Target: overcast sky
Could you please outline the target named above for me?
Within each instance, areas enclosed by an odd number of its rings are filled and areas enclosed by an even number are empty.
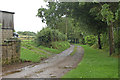
[[[44,26],[45,28],[45,24],[41,22],[41,19],[37,17],[36,18],[37,11],[41,6],[46,7],[46,2],[45,4],[44,0],[0,0],[0,10],[6,11],[15,12],[14,17],[14,26],[16,31],[31,31],[35,32],[40,31]]]

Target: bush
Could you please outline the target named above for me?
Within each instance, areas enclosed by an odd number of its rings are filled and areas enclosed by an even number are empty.
[[[51,45],[53,49],[57,49],[63,51],[68,48],[70,47],[70,43],[66,41],[61,41],[63,42],[58,41],[60,42],[52,42]]]
[[[114,33],[114,41],[115,45],[116,53],[119,53],[120,55],[119,51],[120,53],[120,35],[119,37],[120,33],[120,30],[116,30]]]
[[[88,36],[86,36],[85,39],[85,43],[91,46],[96,43],[97,39],[96,36],[92,35]]]
[[[37,33],[35,41],[39,47],[41,45],[45,46],[50,47],[52,42],[59,41],[66,41],[67,40],[67,36],[66,35],[61,33],[57,30],[52,29],[47,27],[48,28],[44,28],[39,32]]]

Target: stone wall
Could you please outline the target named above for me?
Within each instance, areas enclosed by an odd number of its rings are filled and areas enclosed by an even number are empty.
[[[16,62],[20,60],[20,40],[9,40],[5,41],[4,44],[3,42],[1,46],[0,44],[0,46],[2,49],[1,48],[2,52],[2,62],[3,66],[5,64],[10,64]]]
[[[0,34],[2,34],[2,42],[3,41],[7,39],[9,39],[13,37],[13,30],[7,29],[2,29],[2,33],[1,32]]]

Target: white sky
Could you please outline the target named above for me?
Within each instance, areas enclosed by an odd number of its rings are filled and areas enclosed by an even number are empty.
[[[37,11],[41,6],[46,7],[46,2],[45,4],[44,0],[0,0],[0,10],[12,12],[15,12],[14,17],[14,27],[16,31],[31,31],[35,32],[40,31],[44,26],[45,28],[45,26],[44,22],[43,24],[40,18],[36,17]]]

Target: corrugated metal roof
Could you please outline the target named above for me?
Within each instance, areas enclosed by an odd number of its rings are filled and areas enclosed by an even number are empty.
[[[12,14],[16,14],[14,12],[4,11],[0,10],[0,12],[8,13]]]

